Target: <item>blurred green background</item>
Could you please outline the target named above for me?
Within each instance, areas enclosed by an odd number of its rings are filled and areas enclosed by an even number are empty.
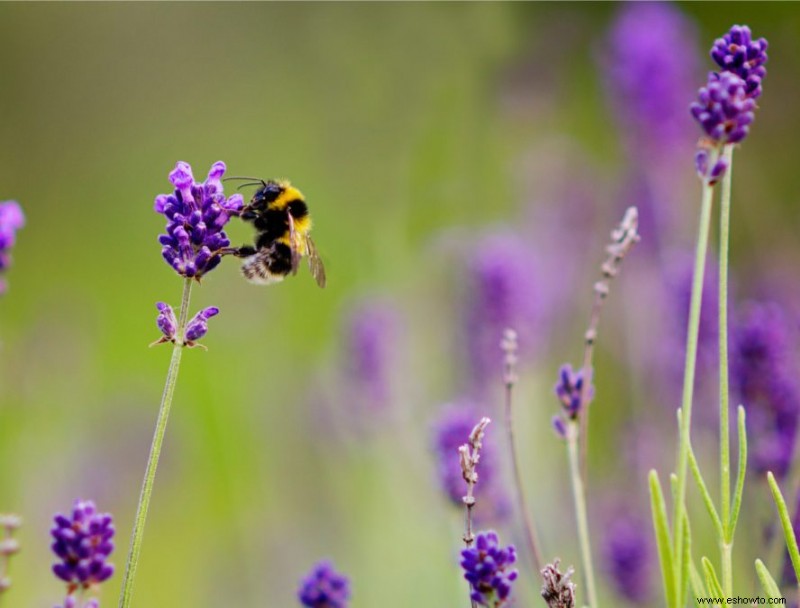
[[[320,292],[306,272],[273,288],[247,285],[229,259],[195,290],[192,308],[220,306],[204,342],[210,350],[186,352],[151,508],[134,599],[139,606],[293,606],[296,582],[317,558],[328,556],[354,579],[354,607],[464,606],[466,591],[456,566],[462,520],[439,496],[429,453],[429,426],[436,405],[455,397],[458,372],[453,338],[459,256],[448,249],[448,236],[503,222],[516,222],[540,193],[537,162],[572,146],[581,150],[580,161],[566,163],[576,177],[596,176],[597,240],[587,259],[600,260],[602,241],[619,208],[611,187],[626,168],[598,72],[596,51],[618,6],[611,4],[261,4],[257,3],[0,4],[0,199],[18,199],[28,215],[8,277],[11,291],[0,302],[0,509],[24,515],[23,553],[13,561],[9,606],[50,606],[64,597],[62,587],[49,573],[49,518],[80,497],[91,498],[117,518],[117,574],[102,590],[102,605],[114,604],[170,348],[146,348],[156,338],[155,301],[179,302],[181,281],[160,258],[161,217],[152,211],[153,197],[169,189],[167,175],[178,159],[192,163],[197,178],[221,158],[233,174],[291,178],[306,194],[315,220],[315,238],[328,267],[329,287]],[[704,49],[733,23],[746,22],[771,41],[768,88],[752,139],[737,158],[737,195],[743,202],[734,227],[734,264],[753,265],[761,256],[796,252],[797,208],[797,112],[800,12],[794,4],[690,3],[681,8],[697,21],[698,48]],[[577,561],[561,450],[547,426],[556,405],[548,391],[560,360],[577,357],[589,295],[588,282],[575,286],[575,321],[522,384],[520,426],[531,497],[545,526],[549,554]],[[359,298],[376,294],[394,301],[404,314],[406,352],[391,425],[363,436],[336,387],[344,351],[341,319]],[[605,373],[612,421],[626,417],[626,372],[601,346],[599,369]],[[593,442],[599,468],[612,470],[619,457],[600,434]],[[535,605],[537,582],[522,582],[522,605]],[[248,229],[233,221],[229,231],[235,244],[249,239]],[[685,201],[693,218],[696,201]]]

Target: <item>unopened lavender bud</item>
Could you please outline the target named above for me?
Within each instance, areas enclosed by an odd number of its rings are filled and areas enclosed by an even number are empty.
[[[157,319],[157,325],[167,341],[173,342],[176,338],[178,326],[178,322],[173,309],[171,306],[163,302],[158,302],[156,305],[159,312]]]
[[[563,418],[559,415],[554,415],[552,419],[552,426],[557,435],[562,439],[567,439],[567,430],[566,425]]]
[[[767,52],[768,44],[765,38],[753,40],[750,28],[746,26],[734,25],[724,36],[716,40],[710,52],[711,57],[723,70],[737,75],[745,82],[747,95],[752,98],[758,98],[762,91],[761,87],[762,81],[766,74],[765,64],[768,59]]]
[[[185,334],[185,340],[187,345],[191,345],[198,340],[205,336],[208,330],[207,321],[212,317],[219,313],[218,307],[208,307],[198,312],[187,324]]]
[[[574,371],[570,364],[564,364],[559,371],[559,379],[554,388],[555,393],[562,405],[565,413],[569,419],[573,420],[577,419],[586,404],[583,401],[583,389],[584,379],[582,370]],[[591,400],[593,393],[593,387],[589,388],[589,400]]]
[[[311,572],[302,580],[297,594],[300,602],[305,608],[345,608],[349,607],[350,591],[349,580],[335,570],[332,563],[328,561],[322,561],[315,565]]]

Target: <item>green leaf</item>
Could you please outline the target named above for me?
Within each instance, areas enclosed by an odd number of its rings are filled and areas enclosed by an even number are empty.
[[[657,472],[652,469],[649,474],[649,483],[651,502],[651,507],[663,582],[666,602],[666,606],[674,606],[676,597],[674,564],[666,505]]]
[[[692,560],[691,555],[691,530],[688,515],[685,513],[683,531],[684,531],[683,552],[681,563],[681,576],[679,590],[680,588],[680,605],[685,605],[689,589],[691,564]]]
[[[705,575],[707,587],[712,597],[725,598],[722,587],[712,564],[708,558],[702,557],[701,561]]]
[[[689,462],[691,471],[700,492],[709,515],[714,525],[718,537],[721,542],[724,538],[722,523],[714,505],[713,501],[698,465],[693,449],[690,444],[689,449]]]
[[[755,559],[755,567],[758,577],[765,592],[771,599],[783,599],[778,586],[766,567],[760,559]]]
[[[785,502],[777,483],[772,473],[768,471],[767,478],[772,494],[777,507],[787,546],[796,577],[800,580],[800,553],[792,525],[791,519]]]
[[[708,597],[705,586],[698,570],[694,562],[690,560],[690,580],[693,593],[696,598]],[[698,601],[698,605],[700,605]]]
[[[745,418],[745,410],[743,406],[739,404],[738,411],[738,442],[739,446],[738,465],[738,470],[736,483],[731,512],[731,518],[728,529],[726,532],[726,542],[731,544],[734,537],[742,502],[744,485],[747,466],[747,440]]]

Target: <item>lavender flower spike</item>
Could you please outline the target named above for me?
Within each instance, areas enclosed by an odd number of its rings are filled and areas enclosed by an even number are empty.
[[[16,232],[24,226],[25,220],[23,213],[19,205],[16,201],[5,201],[0,203],[0,272],[9,267],[11,260],[9,253],[16,241]],[[4,294],[7,288],[4,280],[0,278],[0,295]]]
[[[114,573],[114,566],[107,561],[114,548],[112,541],[115,532],[111,515],[98,513],[93,501],[75,501],[71,516],[59,514],[54,517],[55,524],[51,531],[53,539],[52,549],[60,561],[53,565],[53,571],[56,576],[67,583],[68,596],[77,590],[86,590],[107,580]]]
[[[162,255],[169,265],[181,276],[198,280],[222,261],[217,251],[231,244],[223,229],[232,215],[238,215],[244,204],[242,196],[236,193],[227,199],[224,193],[221,179],[227,167],[220,161],[213,164],[204,183],[195,183],[190,164],[180,161],[168,177],[175,188],[174,193],[157,195],[153,209],[167,218],[166,233],[159,236],[159,241],[163,246]]]
[[[335,571],[331,561],[322,561],[315,565],[311,572],[302,580],[298,592],[298,598],[302,605],[308,608],[348,608],[350,596],[350,588],[348,579]]]
[[[723,37],[716,40],[710,52],[711,57],[719,66],[723,70],[738,75],[745,83],[747,96],[754,99],[760,96],[762,91],[761,83],[766,74],[766,69],[764,65],[768,59],[767,51],[768,43],[763,37],[753,41],[750,28],[746,26],[734,25]]]
[[[499,608],[509,604],[513,583],[518,575],[518,571],[512,567],[516,562],[516,552],[514,546],[501,547],[496,532],[490,531],[477,534],[475,545],[461,551],[461,566],[464,571],[464,577],[470,584],[472,590],[471,599],[480,605],[490,608]]]

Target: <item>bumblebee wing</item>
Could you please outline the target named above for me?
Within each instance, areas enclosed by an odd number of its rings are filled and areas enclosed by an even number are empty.
[[[296,275],[298,270],[301,254],[298,245],[298,237],[294,225],[294,219],[291,213],[287,213],[289,229],[289,236],[291,255],[291,274]]]
[[[312,275],[320,288],[324,288],[326,285],[326,276],[324,266],[313,241],[310,236],[306,236],[306,246],[309,268]]]

